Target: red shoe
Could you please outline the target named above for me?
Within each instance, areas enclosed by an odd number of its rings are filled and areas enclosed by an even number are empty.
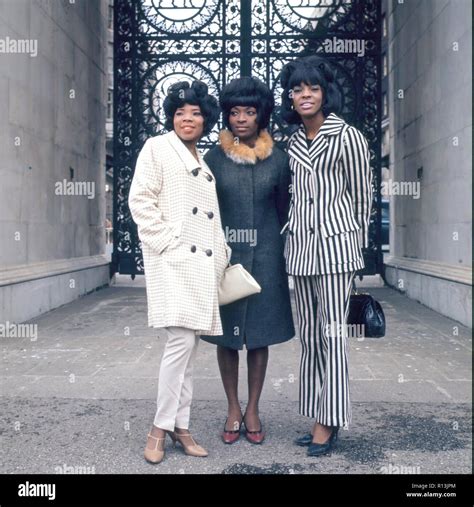
[[[260,429],[256,431],[249,431],[246,426],[244,419],[245,419],[245,415],[244,414],[243,421],[243,422],[245,430],[245,434],[246,438],[250,443],[255,444],[260,444],[264,441],[265,437],[265,433],[261,424],[260,422]]]
[[[227,444],[232,444],[239,440],[240,436],[242,421],[240,422],[239,429],[235,430],[230,430],[230,431],[225,429],[227,422],[227,418],[226,420],[223,432],[222,431],[221,437],[224,443]]]

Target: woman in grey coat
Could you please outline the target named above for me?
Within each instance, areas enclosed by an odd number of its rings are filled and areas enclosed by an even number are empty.
[[[220,336],[200,336],[204,340],[217,345],[217,356],[222,379],[228,402],[228,414],[222,435],[223,442],[230,444],[238,440],[243,421],[249,442],[259,444],[264,440],[264,434],[258,413],[258,405],[264,382],[268,358],[268,346],[284,342],[292,338],[294,334],[288,283],[283,253],[284,242],[280,232],[287,220],[289,200],[290,175],[287,155],[275,146],[266,129],[274,103],[271,90],[256,78],[246,77],[231,81],[222,91],[220,103],[226,128],[220,134],[220,144],[204,156],[215,177],[222,222],[227,241],[232,248],[231,264],[240,263],[261,285],[262,293],[220,307],[224,335]],[[238,376],[239,352],[245,344],[247,351],[249,397],[247,407],[243,416],[238,398]]]

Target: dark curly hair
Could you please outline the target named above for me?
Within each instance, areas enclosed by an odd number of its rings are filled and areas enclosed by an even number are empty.
[[[322,88],[323,98],[322,112],[326,117],[331,113],[339,113],[341,106],[341,95],[334,78],[334,73],[328,62],[321,57],[317,56],[307,56],[295,60],[285,65],[281,72],[280,78],[283,91],[282,97],[281,114],[282,118],[289,124],[298,124],[302,121],[300,115],[292,108],[293,104],[290,91],[296,86],[301,84],[302,82],[308,85],[318,85]]]
[[[173,121],[176,110],[187,104],[199,106],[204,119],[204,123],[203,136],[208,135],[216,123],[220,113],[218,103],[215,97],[208,93],[208,86],[202,81],[194,80],[191,85],[188,81],[182,81],[175,83],[169,87],[163,106],[166,119],[165,122],[165,128],[170,131],[174,129]]]
[[[243,77],[232,80],[222,90],[220,97],[220,105],[223,112],[223,123],[230,130],[229,117],[231,109],[236,106],[240,106],[255,107],[257,111],[257,122],[259,129],[263,129],[267,127],[274,107],[274,98],[272,93],[268,87],[261,81],[254,77]]]

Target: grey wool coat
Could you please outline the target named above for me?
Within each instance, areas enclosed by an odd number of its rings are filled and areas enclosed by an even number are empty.
[[[220,134],[220,145],[206,153],[205,160],[216,178],[216,187],[224,232],[228,245],[232,248],[231,264],[241,264],[255,278],[262,288],[262,293],[220,307],[223,330],[223,336],[200,336],[206,341],[233,349],[255,349],[286,341],[295,336],[284,256],[284,238],[280,233],[288,219],[290,173],[287,155],[275,146],[271,137],[266,130],[261,131],[254,148],[235,143],[231,131],[223,130]]]

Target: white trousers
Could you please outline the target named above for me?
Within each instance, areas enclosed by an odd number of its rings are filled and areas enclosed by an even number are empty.
[[[180,327],[158,328],[159,337],[166,340],[166,343],[161,363],[158,382],[157,409],[153,424],[162,429],[172,431],[176,427],[188,430],[193,389],[193,365],[200,337],[194,330]]]

